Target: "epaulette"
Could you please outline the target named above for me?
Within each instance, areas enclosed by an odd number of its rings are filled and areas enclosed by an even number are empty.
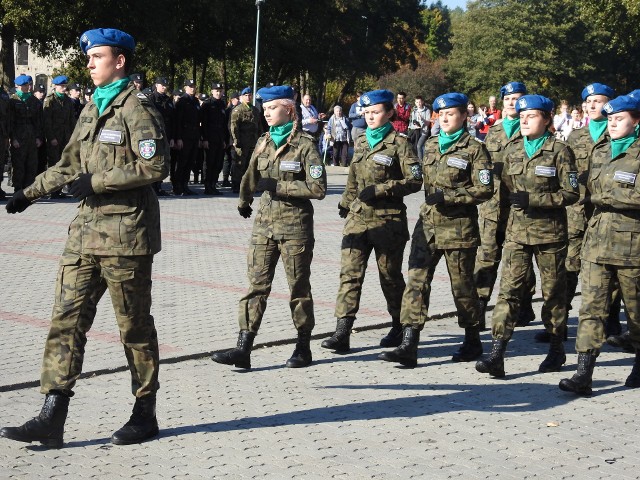
[[[136,93],[136,97],[143,103],[150,105],[152,105],[152,104],[148,96],[145,94],[141,92],[137,92],[139,93]]]
[[[470,138],[472,138],[472,139],[481,144],[485,144],[485,142],[481,140],[474,136]]]
[[[312,141],[316,142],[316,141],[315,137],[314,137],[308,133],[303,131],[300,131],[301,135],[301,137],[304,137]]]

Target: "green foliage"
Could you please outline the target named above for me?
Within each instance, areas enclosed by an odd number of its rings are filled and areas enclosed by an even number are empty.
[[[378,81],[378,87],[388,89],[396,93],[400,91],[405,91],[408,95],[410,100],[414,99],[416,95],[422,95],[426,103],[431,103],[439,95],[447,90],[448,84],[446,80],[443,68],[444,64],[444,60],[438,60],[433,62],[426,58],[421,58],[418,62],[417,68],[414,69],[409,66],[404,66],[396,72],[381,77]]]

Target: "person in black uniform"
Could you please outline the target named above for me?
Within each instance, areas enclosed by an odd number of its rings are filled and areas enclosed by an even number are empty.
[[[176,106],[176,128],[175,132],[176,148],[179,152],[174,178],[173,189],[175,195],[195,195],[196,193],[188,188],[189,176],[194,167],[197,155],[200,138],[200,107],[199,102],[195,94],[195,81],[187,78],[184,82],[184,93],[180,98]]]
[[[229,179],[231,174],[232,160],[230,136],[230,120],[231,112],[239,102],[240,93],[236,91],[237,92],[232,93],[229,99],[225,113],[227,121],[227,130],[228,134],[225,141],[226,141],[225,155],[223,165],[222,174],[223,180],[221,186],[224,187],[231,187],[231,183]]]
[[[202,106],[201,115],[202,113],[203,147],[206,157],[206,177],[204,182],[206,195],[223,195],[216,186],[220,173],[223,168],[225,150],[229,135],[225,102],[222,100],[223,88],[222,84],[214,82],[212,85],[211,96]]]
[[[155,82],[155,87],[153,92],[150,96],[151,101],[161,114],[165,124],[165,130],[170,148],[174,150],[174,134],[175,110],[172,97],[167,94],[167,90],[168,82],[166,77],[158,77]],[[162,189],[162,181],[154,183],[154,190],[158,196],[165,196],[169,194]]]
[[[79,83],[73,83],[69,85],[69,97],[73,103],[74,111],[74,116],[77,121],[83,108],[80,98],[82,89]]]

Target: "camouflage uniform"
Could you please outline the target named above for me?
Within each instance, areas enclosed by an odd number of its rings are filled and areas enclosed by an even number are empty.
[[[12,176],[13,185],[16,190],[20,190],[32,183],[37,173],[38,161],[38,154],[36,144],[36,139],[43,140],[42,119],[42,105],[32,94],[24,102],[17,94],[13,94],[10,98],[10,136],[12,142],[16,141],[20,144],[18,148],[11,146]]]
[[[76,122],[74,115],[73,105],[70,99],[66,94],[59,98],[54,92],[45,98],[43,110],[43,117],[44,135],[46,139],[47,157],[47,164],[49,167],[55,165],[60,159],[61,153],[68,142],[74,129]],[[52,140],[57,140],[57,145],[51,145]]]
[[[617,277],[625,304],[631,341],[636,350],[640,347],[640,189],[637,178],[640,174],[640,141],[636,141],[627,151],[612,160],[609,142],[599,142],[592,151],[590,170],[587,188],[591,194],[591,202],[595,207],[593,217],[589,218],[581,253],[582,301],[576,343],[576,351],[581,352],[600,349],[604,341],[604,323],[609,315],[611,296],[610,290]]]
[[[456,143],[444,153],[440,153],[437,136],[431,138],[426,142],[422,166],[423,172],[425,195],[432,194],[439,190],[444,193],[444,202],[434,205],[423,204],[413,233],[409,263],[409,280],[402,298],[401,324],[405,327],[410,326],[415,329],[422,330],[427,319],[431,286],[436,266],[444,255],[450,276],[452,292],[457,310],[459,326],[465,328],[477,327],[480,313],[477,294],[473,279],[473,271],[479,238],[477,204],[489,199],[493,193],[492,167],[490,158],[483,144],[465,132]]]
[[[160,251],[160,216],[158,200],[150,184],[167,176],[168,147],[161,117],[146,96],[128,87],[116,97],[100,116],[92,100],[83,110],[69,142],[59,162],[37,177],[34,183],[24,190],[25,197],[32,201],[53,191],[84,173],[92,173],[91,184],[95,193],[81,201],[77,215],[70,225],[68,239],[60,263],[50,331],[45,348],[40,389],[44,393],[54,390],[70,395],[81,372],[87,331],[91,328],[98,302],[105,291],[109,289],[132,378],[132,391],[138,397],[153,394],[158,388],[158,343],[153,318],[150,314],[151,300],[151,270],[154,254]]]
[[[524,140],[520,138],[508,145],[505,151],[502,180],[509,192],[529,192],[529,208],[511,207],[507,224],[500,291],[493,315],[492,334],[494,338],[508,341],[512,336],[520,303],[526,283],[526,271],[532,267],[532,257],[535,256],[540,272],[544,302],[541,311],[541,318],[548,332],[558,336],[566,324],[566,272],[565,263],[567,251],[567,223],[566,206],[575,203],[579,198],[574,154],[567,145],[551,136],[547,139],[530,160],[524,151]]]
[[[290,308],[295,327],[300,331],[312,332],[315,322],[310,282],[310,268],[313,255],[314,241],[312,199],[324,199],[326,190],[326,174],[312,137],[304,133],[296,132],[288,143],[277,149],[267,133],[260,138],[241,183],[239,201],[239,208],[248,207],[252,202],[257,183],[262,178],[274,178],[278,180],[275,192],[265,191],[261,197],[255,220],[247,259],[248,267],[249,291],[239,302],[238,322],[241,330],[257,333],[266,307],[278,259],[282,256],[290,292]]]
[[[239,103],[231,112],[229,127],[231,136],[231,142],[235,149],[232,170],[232,184],[234,189],[237,189],[246,170],[257,141],[262,132],[262,127],[260,121],[260,113],[257,108],[249,104]]]
[[[366,136],[362,135],[356,140],[354,157],[350,166],[347,184],[339,205],[349,210],[343,233],[341,261],[340,283],[337,296],[335,314],[337,318],[354,318],[358,312],[367,263],[371,252],[375,251],[381,287],[387,303],[387,309],[392,318],[398,319],[400,315],[402,294],[405,284],[402,272],[402,263],[405,245],[409,238],[406,212],[403,197],[419,190],[422,183],[422,179],[419,162],[409,142],[392,130],[380,143],[370,149]],[[368,204],[359,200],[358,195],[364,188],[375,185],[376,198]]]

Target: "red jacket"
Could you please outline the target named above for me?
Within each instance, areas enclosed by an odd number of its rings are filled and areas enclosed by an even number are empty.
[[[403,107],[398,104],[395,105],[396,115],[395,119],[391,122],[396,132],[406,134],[408,130],[408,126],[410,118],[411,112],[411,106],[406,102]]]
[[[486,135],[488,133],[490,126],[494,125],[497,120],[501,118],[501,110],[497,109],[493,110],[489,109],[487,111],[487,117],[484,122],[484,124],[480,130],[480,134],[481,133]]]

